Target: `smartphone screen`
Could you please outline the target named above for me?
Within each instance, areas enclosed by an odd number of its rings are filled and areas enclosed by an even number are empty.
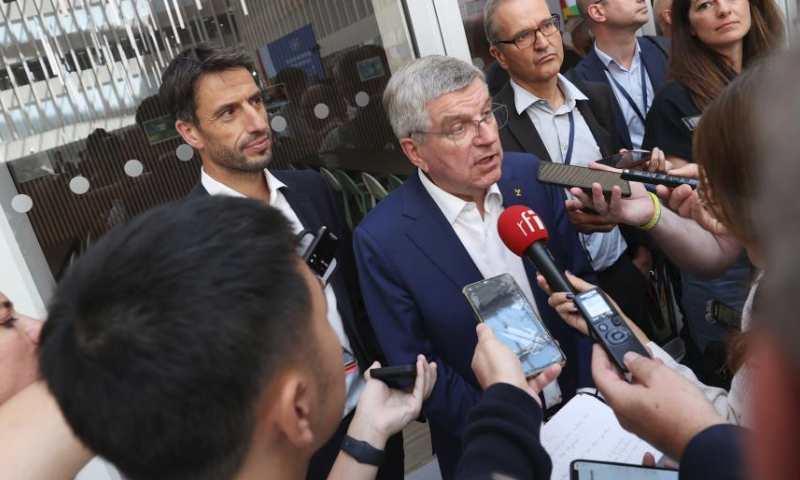
[[[619,153],[596,161],[597,163],[621,169],[633,169],[639,167],[648,163],[651,157],[651,152],[646,150],[630,150],[623,153]]]
[[[621,479],[630,480],[678,480],[679,474],[678,470],[673,470],[654,467],[647,467],[639,465],[623,464],[616,463],[585,460],[576,460],[572,462],[572,480],[617,480]]]
[[[523,367],[526,377],[536,375],[550,365],[565,363],[565,356],[553,339],[549,332],[511,275],[504,274],[466,286],[463,291],[479,320],[491,326],[498,339],[516,353]]]

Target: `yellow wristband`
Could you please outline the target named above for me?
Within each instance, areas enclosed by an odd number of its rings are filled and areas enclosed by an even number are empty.
[[[656,194],[648,192],[652,200],[654,208],[654,213],[650,220],[645,224],[638,227],[639,228],[646,231],[650,230],[655,227],[660,219],[661,215],[661,204]]]

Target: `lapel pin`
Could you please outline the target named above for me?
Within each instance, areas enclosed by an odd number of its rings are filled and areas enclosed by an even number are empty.
[[[520,197],[522,196],[522,192],[520,188],[515,188],[514,191],[516,197]]]

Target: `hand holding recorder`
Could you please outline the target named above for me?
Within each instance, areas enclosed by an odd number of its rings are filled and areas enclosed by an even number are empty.
[[[565,275],[563,268],[557,265],[545,244],[548,238],[547,230],[540,218],[530,208],[518,205],[510,207],[503,211],[498,221],[498,231],[501,238],[508,248],[518,255],[525,256],[532,261],[549,285],[555,290],[573,294],[573,301],[580,311],[593,338],[600,342],[622,372],[628,372],[622,359],[629,350],[649,357],[647,351],[624,321],[623,316],[619,310],[600,289],[593,289],[575,294],[571,285]]]
[[[547,281],[541,274],[537,274],[537,285],[550,296],[548,303],[568,325],[588,336],[592,335],[589,327],[581,311],[574,303],[574,293],[568,292],[553,292]],[[619,311],[621,316],[625,323],[639,341],[645,346],[650,340],[639,327],[624,314],[620,310],[615,300],[608,298],[614,310]],[[597,288],[596,286],[589,283],[567,272],[567,278],[570,282],[575,292],[587,292]]]

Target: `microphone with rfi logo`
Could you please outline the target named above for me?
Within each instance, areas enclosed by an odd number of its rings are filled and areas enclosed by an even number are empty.
[[[500,216],[498,222],[498,233],[505,245],[513,252],[519,256],[527,257],[536,267],[539,272],[544,276],[553,292],[575,292],[564,274],[564,269],[559,266],[546,246],[548,239],[547,229],[538,214],[528,207],[520,205],[516,205],[505,209]]]

